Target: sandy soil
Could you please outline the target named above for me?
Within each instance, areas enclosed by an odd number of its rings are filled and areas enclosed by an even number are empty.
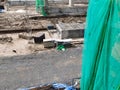
[[[3,56],[14,56],[21,55],[25,55],[38,52],[40,51],[47,50],[45,49],[43,44],[35,44],[33,39],[31,40],[23,39],[18,37],[19,34],[6,34],[4,35],[0,35],[0,37],[11,37],[12,39],[12,41],[11,42],[3,40],[0,40],[0,57]],[[45,33],[46,37],[47,39],[49,34],[47,32],[43,32],[41,33]],[[23,33],[26,35],[31,36],[31,34]]]
[[[55,24],[59,22],[67,23],[74,22],[82,22],[80,21],[84,22],[85,20],[85,18],[77,17],[73,17],[59,18],[55,17],[57,18],[50,18],[44,19],[46,18],[40,19],[42,18],[34,19],[26,19],[29,17],[40,16],[40,14],[38,14],[35,12],[35,8],[33,7],[28,7],[27,15],[28,15],[30,16],[26,16],[26,11],[24,12],[25,7],[20,7],[16,6],[18,7],[10,7],[8,12],[2,13],[0,13],[0,30],[4,30],[8,29],[6,30],[18,29],[16,30],[21,29],[26,29],[30,30],[34,28],[46,28],[48,24],[52,23]],[[29,40],[26,40],[18,38],[18,34],[0,34],[0,37],[4,37],[6,36],[11,37],[13,38],[12,42],[0,42],[0,56],[6,56],[21,55],[25,55],[39,51],[44,50],[45,50],[44,46],[42,44],[38,45],[36,44],[29,44]],[[48,39],[49,37],[48,33],[47,32],[46,35]]]

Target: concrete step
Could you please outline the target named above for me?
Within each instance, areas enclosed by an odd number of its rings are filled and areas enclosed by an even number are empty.
[[[85,25],[84,24],[76,23],[58,23],[60,24],[56,24],[56,27],[59,33],[59,37],[62,39],[75,38],[83,38],[84,36],[84,27]]]

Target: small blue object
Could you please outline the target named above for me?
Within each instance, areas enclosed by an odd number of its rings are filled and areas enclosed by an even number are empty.
[[[72,86],[68,86],[63,90],[77,90]]]
[[[0,9],[0,13],[2,13],[2,9]]]
[[[54,85],[53,83],[53,88],[56,89],[66,88],[63,90],[76,90],[75,87],[66,85],[67,84],[56,83]]]
[[[49,24],[47,27],[48,30],[55,29],[54,25],[53,24]]]
[[[66,88],[67,86],[67,85],[59,83],[55,83],[54,85],[53,83],[53,88],[58,89],[62,88]]]
[[[0,9],[0,13],[3,13],[4,11],[4,9]]]
[[[16,89],[19,90],[30,90],[26,88],[18,88],[20,89]]]

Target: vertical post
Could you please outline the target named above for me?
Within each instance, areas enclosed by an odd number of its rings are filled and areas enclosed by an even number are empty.
[[[45,9],[45,0],[36,0],[36,8],[37,12],[39,12],[44,16],[46,16],[47,15]]]
[[[73,0],[69,0],[69,6],[72,7],[73,5]]]
[[[48,0],[45,0],[45,7],[49,6],[48,5]]]

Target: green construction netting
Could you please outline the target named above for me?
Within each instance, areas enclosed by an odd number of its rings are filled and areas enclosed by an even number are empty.
[[[39,12],[44,16],[46,16],[47,15],[45,11],[45,0],[36,0],[36,11]]]
[[[84,37],[85,39],[83,52],[82,63],[82,75],[81,86],[81,90],[120,90],[120,0],[90,0],[89,2],[87,18],[86,24],[85,37]]]

